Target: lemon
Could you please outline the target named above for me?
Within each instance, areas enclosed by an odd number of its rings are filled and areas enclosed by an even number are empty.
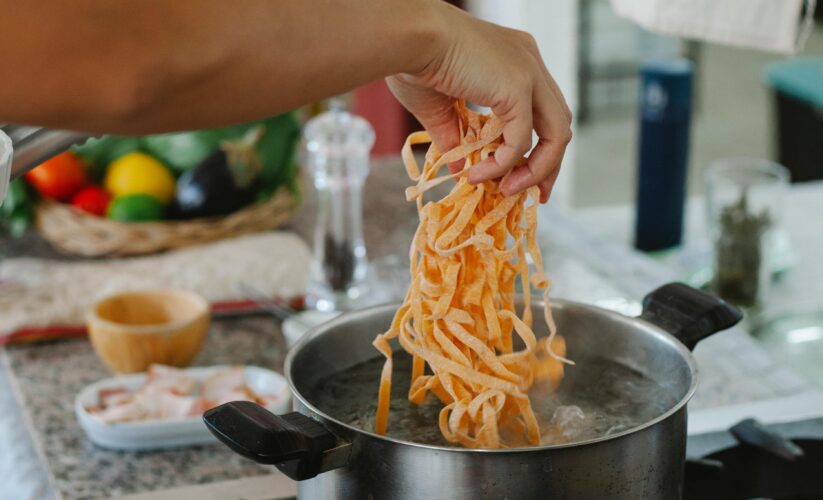
[[[168,203],[175,194],[175,179],[165,165],[153,157],[141,152],[131,152],[120,157],[111,163],[108,167],[104,182],[106,189],[115,196],[123,196],[137,194],[142,194],[151,196],[164,204]]]

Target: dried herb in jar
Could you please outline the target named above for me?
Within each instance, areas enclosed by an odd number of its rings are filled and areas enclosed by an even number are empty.
[[[720,215],[720,233],[715,244],[715,268],[714,289],[724,299],[741,306],[752,306],[757,303],[759,294],[764,286],[763,279],[769,279],[762,266],[767,264],[764,257],[763,236],[772,224],[772,219],[767,210],[757,214],[753,213],[749,206],[748,193],[745,188],[736,202],[723,208]]]

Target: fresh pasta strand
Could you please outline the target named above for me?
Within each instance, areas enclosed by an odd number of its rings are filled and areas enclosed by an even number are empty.
[[[409,177],[417,183],[406,190],[407,199],[416,201],[420,222],[410,249],[412,284],[388,331],[376,337],[373,345],[387,358],[380,379],[375,427],[377,434],[387,433],[392,370],[392,352],[388,340],[397,339],[414,360],[409,401],[420,405],[431,391],[443,404],[438,423],[445,440],[473,448],[500,448],[523,442],[538,445],[541,432],[526,392],[539,380],[554,389],[563,378],[566,351],[565,340],[559,336],[551,314],[548,292],[550,281],[544,273],[536,236],[538,187],[510,197],[503,196],[495,180],[472,186],[467,183],[467,172],[482,159],[493,153],[502,141],[502,124],[493,116],[477,114],[458,101],[456,108],[460,117],[461,144],[442,154],[431,144],[422,170],[412,152],[412,145],[432,142],[427,132],[411,133],[401,152]],[[530,287],[542,289],[549,335],[539,341],[532,330]],[[451,179],[458,180],[450,193],[439,201],[422,202],[424,192]],[[437,176],[442,165],[464,158],[466,167],[460,172]],[[520,316],[514,308],[516,280],[520,279],[526,307]],[[525,254],[531,255],[537,271],[530,276]],[[525,347],[513,352],[513,334],[518,336]],[[427,364],[432,374],[424,373]]]

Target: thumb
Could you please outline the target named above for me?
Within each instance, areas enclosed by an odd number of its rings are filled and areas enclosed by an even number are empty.
[[[454,100],[440,94],[433,99],[431,108],[425,113],[415,114],[415,116],[429,133],[433,142],[442,154],[460,145],[459,119],[454,106]],[[451,172],[457,172],[463,169],[464,160],[459,160],[447,165]]]

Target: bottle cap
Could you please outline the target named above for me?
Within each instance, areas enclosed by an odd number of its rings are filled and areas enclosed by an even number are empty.
[[[689,60],[681,58],[651,60],[642,66],[640,71],[642,83],[641,98],[643,113],[645,118],[654,119],[660,119],[668,115],[690,111],[691,105],[693,65]]]
[[[333,99],[330,104],[330,109],[309,121],[304,130],[304,141],[306,149],[309,154],[334,159],[343,160],[353,157],[367,156],[375,141],[375,135],[373,127],[363,118],[352,114],[346,110],[342,100],[338,99]]]

